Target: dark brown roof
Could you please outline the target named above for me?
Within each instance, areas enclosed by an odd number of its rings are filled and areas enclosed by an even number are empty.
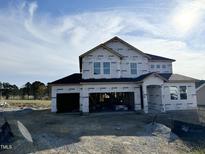
[[[176,60],[168,58],[155,55],[149,54],[148,55],[147,53],[145,54],[150,56],[150,60],[157,60],[170,61],[174,62]]]
[[[63,85],[64,84],[78,84],[88,82],[140,82],[144,80],[146,78],[151,75],[154,75],[160,78],[166,82],[195,82],[196,80],[196,79],[182,75],[177,74],[163,73],[157,74],[159,73],[151,72],[153,73],[148,73],[140,76],[136,78],[113,78],[109,79],[105,78],[97,79],[82,79],[82,74],[78,73],[73,74],[55,81],[49,83],[50,85],[55,84]]]
[[[195,84],[197,89],[199,87],[204,84],[205,84],[205,80],[198,80],[198,82],[197,80]]]
[[[48,83],[49,84],[79,84],[82,78],[82,75],[79,73],[74,73],[74,74],[67,76],[52,82]]]

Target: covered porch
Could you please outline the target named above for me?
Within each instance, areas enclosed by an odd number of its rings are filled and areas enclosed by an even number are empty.
[[[163,100],[164,94],[164,86],[163,86],[165,79],[160,76],[159,76],[155,74],[149,76],[143,80],[142,87],[143,103],[144,109],[143,109],[145,113],[152,113],[165,112],[165,105]]]

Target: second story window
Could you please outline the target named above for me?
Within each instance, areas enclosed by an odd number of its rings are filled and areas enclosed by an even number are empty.
[[[154,68],[156,66],[152,64],[151,67],[152,68]]]
[[[137,64],[135,63],[130,63],[131,73],[132,74],[137,74]]]
[[[103,68],[104,74],[110,74],[110,62],[104,62],[103,64]]]
[[[157,68],[160,68],[160,65],[158,63]]]
[[[96,75],[100,74],[100,62],[94,62],[94,74]]]

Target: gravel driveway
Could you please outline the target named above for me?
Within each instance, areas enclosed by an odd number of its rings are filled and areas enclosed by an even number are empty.
[[[4,113],[11,126],[14,136],[14,141],[12,144],[12,149],[1,152],[4,153],[73,153],[120,153],[124,154],[129,153],[133,154],[138,153],[187,153],[190,149],[179,139],[169,142],[165,137],[158,135],[153,135],[145,132],[145,126],[153,120],[148,116],[143,114],[131,113],[96,114],[92,114],[85,116],[66,114],[60,114],[52,113],[48,110],[35,110],[27,109],[25,110],[8,111]],[[29,131],[33,139],[34,143],[29,143],[21,134],[17,126],[17,121],[20,121]],[[3,118],[0,118],[0,124],[3,124]]]

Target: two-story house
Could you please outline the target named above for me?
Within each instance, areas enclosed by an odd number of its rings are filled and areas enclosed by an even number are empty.
[[[118,37],[114,37],[79,56],[80,73],[76,73],[50,83],[52,91],[52,103],[51,108],[52,112],[72,112],[76,111],[87,112],[114,111],[137,111],[142,110],[146,113],[150,111],[164,112],[170,110],[180,110],[193,109],[197,108],[195,83],[195,79],[185,76],[177,74],[173,74],[172,69],[172,64],[175,60],[163,57],[145,53],[134,47]]]

